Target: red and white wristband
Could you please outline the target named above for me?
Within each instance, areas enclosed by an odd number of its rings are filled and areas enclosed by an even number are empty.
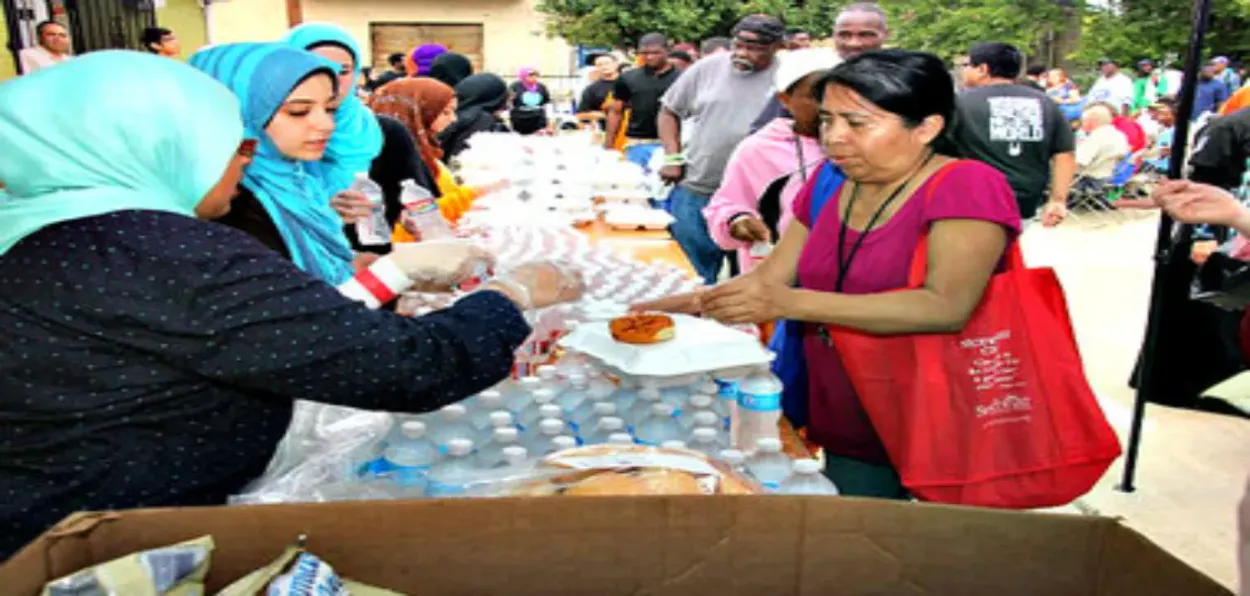
[[[366,269],[360,271],[349,280],[338,286],[340,293],[350,299],[363,303],[371,309],[377,309],[393,300],[401,293],[411,287],[413,283],[406,273],[395,264],[390,257],[383,257],[378,259]]]

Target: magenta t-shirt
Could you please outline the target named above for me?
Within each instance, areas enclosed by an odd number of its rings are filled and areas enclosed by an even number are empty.
[[[944,166],[945,170],[932,175],[899,209],[890,219],[869,233],[856,254],[842,289],[845,294],[880,293],[905,287],[911,260],[919,239],[933,221],[945,219],[974,219],[999,223],[1009,230],[1012,241],[1019,234],[1021,222],[1015,198],[1005,176],[991,166],[975,161],[961,161]],[[809,378],[809,437],[832,454],[882,464],[890,463],[887,454],[852,386],[836,351],[821,338],[816,325],[808,324],[804,330],[804,347]],[[837,189],[826,203],[813,227],[810,215],[813,177],[795,200],[795,218],[809,229],[809,234],[798,263],[799,286],[807,289],[833,292],[836,286],[841,252],[837,242],[842,222]],[[861,234],[849,228],[844,249],[849,251]]]

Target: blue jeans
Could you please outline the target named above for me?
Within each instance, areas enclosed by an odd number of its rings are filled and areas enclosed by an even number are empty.
[[[669,197],[673,215],[676,220],[669,229],[672,235],[690,261],[696,272],[709,285],[715,284],[720,274],[726,254],[710,237],[706,220],[702,212],[709,202],[710,196],[698,194],[681,186],[676,186]]]

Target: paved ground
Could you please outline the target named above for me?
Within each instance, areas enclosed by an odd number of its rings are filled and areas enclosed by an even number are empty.
[[[1250,471],[1250,423],[1244,420],[1151,405],[1148,409],[1135,493],[1127,494],[1117,490],[1123,468],[1119,461],[1092,493],[1067,510],[1118,517],[1180,558],[1230,587],[1236,587],[1236,509]],[[1132,217],[1088,216],[1053,229],[1031,228],[1023,240],[1029,264],[1054,266],[1064,284],[1087,371],[1111,422],[1126,441],[1134,395],[1126,385],[1144,329],[1152,272],[1152,256],[1157,220],[1154,216],[1139,214]]]

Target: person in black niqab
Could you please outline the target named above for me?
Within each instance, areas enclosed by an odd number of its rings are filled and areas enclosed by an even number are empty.
[[[454,88],[465,79],[473,75],[473,67],[471,62],[465,55],[450,52],[438,56],[432,63],[428,76],[444,83]]]
[[[511,132],[497,114],[507,106],[509,99],[507,84],[498,76],[487,73],[480,73],[469,76],[455,86],[456,95],[458,100],[457,121],[446,129],[438,138],[444,151],[445,159],[450,159],[467,148],[467,141],[473,135],[479,132]]]

